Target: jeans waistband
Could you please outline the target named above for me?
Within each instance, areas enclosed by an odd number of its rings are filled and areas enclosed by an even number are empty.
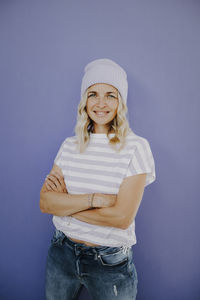
[[[86,245],[82,243],[76,242],[70,239],[70,237],[65,235],[66,238],[65,239],[69,245],[71,245],[73,248],[75,245],[81,248],[88,249],[97,249],[101,250],[100,249],[102,250],[107,248],[111,248],[108,246],[100,246],[102,245],[98,246],[92,246]]]
[[[87,252],[96,253],[100,251],[106,252],[110,250],[119,250],[123,248],[123,246],[119,247],[101,246],[89,246],[82,243],[79,243],[72,240],[66,235],[61,231],[56,229],[55,231],[56,237],[59,237],[63,239],[63,241],[69,245],[74,249],[79,249],[85,252]]]

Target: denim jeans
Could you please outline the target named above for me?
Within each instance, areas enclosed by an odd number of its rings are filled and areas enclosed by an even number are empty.
[[[133,254],[130,246],[125,251],[120,247],[96,246],[87,246],[82,243],[76,243],[60,231],[56,229],[53,236],[48,252],[46,266],[45,291],[46,300],[67,300],[78,299],[80,291],[84,285],[93,300],[110,300],[114,299],[123,300],[136,300],[137,286],[138,281],[136,269],[133,260]]]

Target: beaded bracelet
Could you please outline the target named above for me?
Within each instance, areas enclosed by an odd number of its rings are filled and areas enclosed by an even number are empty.
[[[94,193],[92,194],[88,194],[88,197],[89,207],[93,207],[93,203]]]

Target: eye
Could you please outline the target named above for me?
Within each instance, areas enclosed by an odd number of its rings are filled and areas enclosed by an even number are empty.
[[[93,93],[89,95],[88,98],[90,97],[97,96],[95,95],[97,94]]]
[[[116,97],[110,94],[109,93],[108,97],[115,98],[116,98]]]

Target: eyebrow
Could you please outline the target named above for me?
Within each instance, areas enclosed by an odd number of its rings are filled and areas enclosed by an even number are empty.
[[[96,91],[89,91],[88,94],[91,93],[96,93]],[[115,94],[115,92],[107,92],[107,94]]]

